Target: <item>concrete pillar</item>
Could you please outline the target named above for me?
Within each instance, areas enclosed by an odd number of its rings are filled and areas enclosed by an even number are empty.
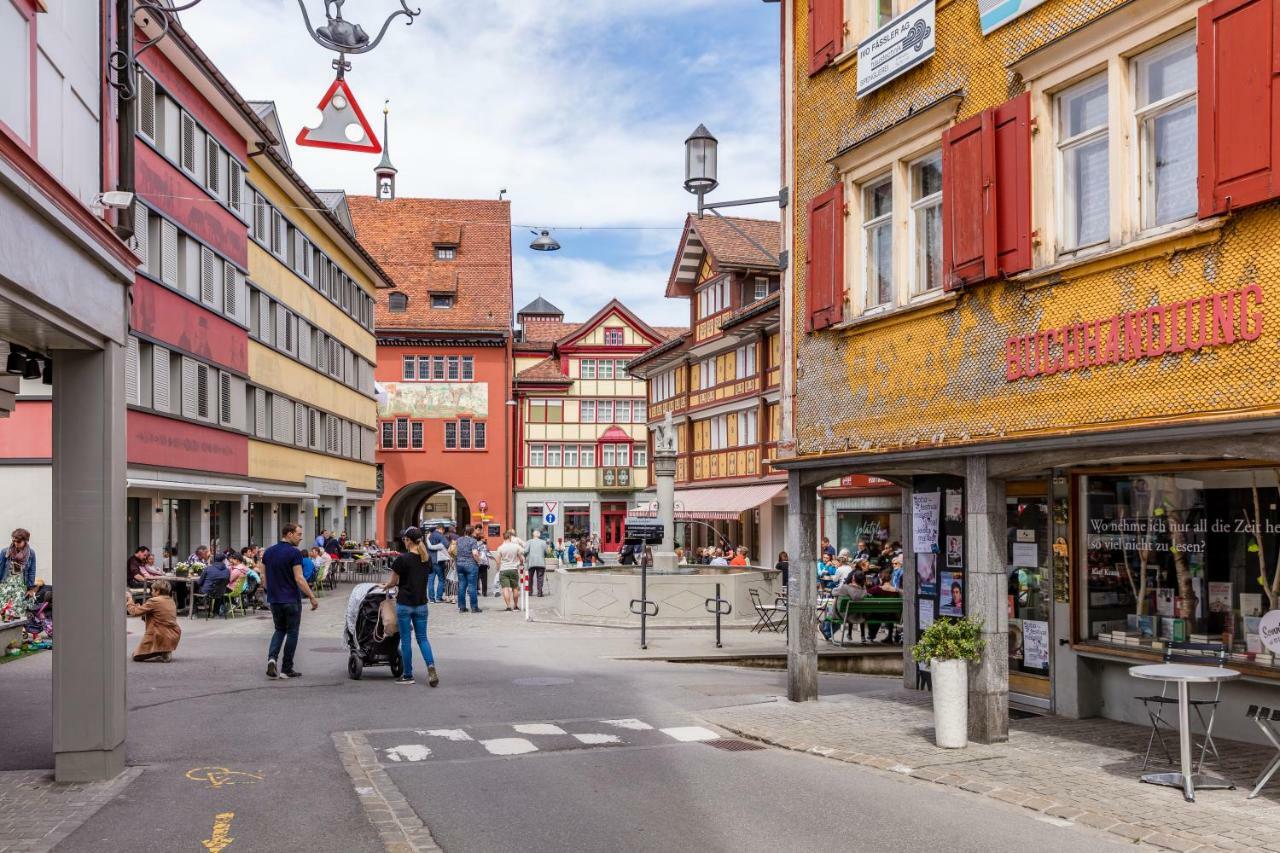
[[[146,545],[151,548],[156,557],[158,566],[163,564],[163,553],[157,545],[157,539],[162,546],[163,542],[162,528],[160,522],[162,517],[157,515],[158,503],[149,497],[137,497],[138,527],[138,541],[125,543],[130,556],[138,545]]]
[[[800,473],[791,471],[788,482],[788,507],[789,511],[788,550],[790,557],[788,597],[788,629],[787,646],[788,699],[794,702],[816,700],[818,695],[816,632],[814,628],[816,599],[817,525],[817,486],[803,485]]]
[[[104,351],[62,350],[51,353],[58,379],[53,396],[53,528],[58,531],[58,634],[53,656],[53,740],[56,780],[63,783],[112,779],[124,770],[126,755],[126,633],[121,561],[126,553],[126,471],[124,349],[111,342]]]
[[[907,484],[901,487],[901,501],[902,525],[899,537],[903,547],[903,566],[904,570],[902,584],[903,611],[902,618],[903,644],[903,683],[906,688],[914,690],[917,686],[917,665],[912,655],[912,650],[917,636],[918,622],[917,590],[918,586],[916,561],[913,546],[911,509],[913,489]]]
[[[674,552],[675,506],[675,494],[676,452],[667,450],[655,451],[653,459],[656,484],[656,499],[657,513],[656,518],[664,524],[663,542],[654,552],[654,566],[661,571],[671,571],[675,569],[678,561]]]
[[[199,545],[210,545],[211,530],[210,517],[212,510],[212,501],[206,498],[201,498],[195,502],[195,511],[193,515],[192,524],[194,529],[192,533],[192,543],[190,553],[194,552]],[[187,555],[180,555],[180,559],[185,559]]]
[[[1004,482],[988,477],[988,457],[976,455],[966,458],[966,522],[965,526],[968,610],[970,617],[981,621],[985,644],[980,661],[970,671],[969,712],[969,737],[980,743],[1002,742],[1008,739],[1008,647],[1007,580],[1005,574],[1005,551],[1007,543],[1007,513]]]
[[[238,509],[232,521],[232,529],[230,539],[227,545],[238,550],[248,544],[250,537],[250,498],[246,495],[242,495],[239,500]]]

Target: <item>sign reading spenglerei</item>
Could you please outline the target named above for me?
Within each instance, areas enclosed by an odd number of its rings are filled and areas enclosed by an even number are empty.
[[[936,31],[935,20],[936,0],[927,0],[891,21],[859,44],[857,63],[857,96],[862,97],[932,57],[936,46]]]

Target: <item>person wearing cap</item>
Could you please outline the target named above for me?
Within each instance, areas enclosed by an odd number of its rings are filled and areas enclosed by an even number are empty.
[[[389,577],[383,588],[397,587],[395,608],[401,647],[402,674],[395,680],[397,684],[407,685],[415,683],[413,676],[413,639],[415,634],[420,652],[428,669],[428,683],[432,687],[439,685],[433,654],[427,635],[428,615],[428,578],[431,572],[430,553],[424,544],[422,531],[416,527],[409,527],[402,532],[401,537],[404,549],[391,564]]]
[[[428,597],[430,602],[441,603],[444,599],[444,594],[447,587],[448,549],[450,544],[445,532],[445,526],[443,522],[437,522],[426,538],[426,547],[430,554],[428,569],[430,573],[428,580]]]

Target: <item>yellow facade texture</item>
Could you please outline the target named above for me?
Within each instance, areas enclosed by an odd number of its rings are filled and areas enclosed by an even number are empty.
[[[794,228],[795,286],[791,295],[795,362],[795,452],[800,456],[883,452],[1017,439],[1023,437],[1275,414],[1280,408],[1280,319],[1264,317],[1280,271],[1280,204],[1267,204],[1135,245],[1112,247],[1092,259],[1042,275],[1033,270],[1013,281],[990,281],[932,302],[813,334],[804,331],[806,212],[810,200],[839,180],[829,160],[849,144],[875,133],[951,92],[963,91],[958,121],[1023,92],[1023,81],[1006,66],[1036,49],[1123,4],[1118,0],[1051,0],[985,37],[978,30],[976,4],[943,0],[937,4],[937,53],[932,59],[866,97],[856,98],[856,58],[808,76],[808,4],[794,1]],[[1006,374],[1006,349],[1009,339],[1256,285],[1262,289],[1249,317],[1262,325],[1259,338],[1010,381]],[[1053,187],[1033,165],[1033,210]],[[845,287],[852,291],[865,286],[860,273],[846,274]],[[845,243],[857,238],[856,224],[846,224]]]
[[[372,491],[376,489],[376,468],[372,465],[311,452],[305,450],[249,439],[249,475],[275,481],[294,482],[303,482],[307,476],[327,478],[344,481],[349,488]]]
[[[249,371],[254,383],[303,401],[324,411],[358,423],[372,427],[376,419],[376,401],[342,384],[321,376],[318,372],[287,357],[252,339],[248,343]]]

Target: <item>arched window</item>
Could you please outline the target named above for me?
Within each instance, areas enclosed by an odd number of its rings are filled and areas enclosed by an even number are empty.
[[[407,310],[408,298],[406,294],[402,293],[391,293],[388,298],[388,307],[391,312],[398,313],[402,313]]]

